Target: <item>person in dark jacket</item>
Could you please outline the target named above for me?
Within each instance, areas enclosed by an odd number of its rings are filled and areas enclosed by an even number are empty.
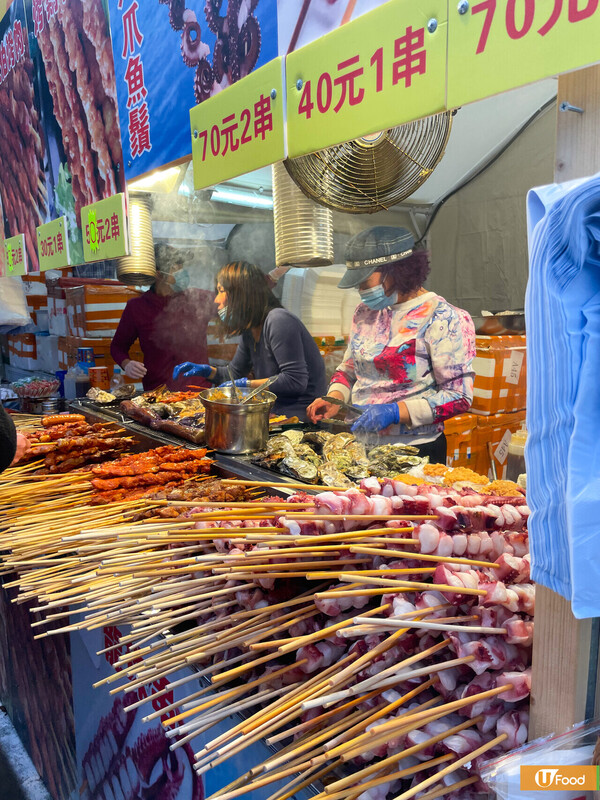
[[[16,462],[26,453],[29,448],[28,439],[22,434],[17,432],[14,424],[10,417],[0,404],[0,473]]]
[[[194,288],[188,288],[189,278],[181,252],[168,245],[158,243],[155,247],[157,274],[156,283],[147,291],[127,303],[111,344],[111,356],[129,378],[142,381],[144,389],[148,391],[164,384],[170,389],[184,390],[190,383],[184,376],[173,380],[173,368],[184,358],[196,361],[206,361],[208,357],[207,332],[208,323],[214,315],[214,296],[212,292]],[[144,355],[144,363],[129,358],[129,351],[137,339]],[[201,379],[191,383],[205,387],[211,386],[209,382]]]
[[[242,339],[229,366],[237,386],[255,388],[276,375],[277,380],[268,388],[278,397],[273,409],[277,413],[306,419],[306,407],[318,396],[324,393],[326,386],[324,363],[317,345],[302,322],[282,306],[269,287],[269,281],[257,266],[241,261],[228,264],[217,275],[217,294],[215,300],[217,311],[229,335],[241,335]],[[213,367],[209,365],[184,362],[175,367],[173,378],[199,376],[215,383],[227,382],[228,367]],[[254,379],[248,378],[252,371]]]

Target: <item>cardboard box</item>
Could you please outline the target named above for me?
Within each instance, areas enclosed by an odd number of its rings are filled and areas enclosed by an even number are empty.
[[[34,324],[38,325],[38,319],[37,314],[38,310],[47,310],[47,287],[44,275],[28,275],[20,277],[23,287],[28,310]]]
[[[491,461],[488,446],[489,441],[498,479],[506,478],[506,462],[508,454],[508,447],[512,433],[516,432],[525,421],[526,414],[525,410],[509,414],[497,414],[489,416],[477,416],[477,424],[472,433],[471,440],[471,456],[470,463],[465,465],[483,475],[488,475],[492,480]]]
[[[9,334],[8,338],[9,362],[12,366],[27,370],[35,370],[38,368],[37,359],[36,338],[34,333],[26,333],[24,334]]]
[[[105,339],[66,336],[66,354],[67,366],[61,368],[66,368],[77,365],[77,352],[79,347],[92,347],[94,351],[95,366],[100,367],[107,367],[109,372],[109,376],[112,377],[115,363],[110,354],[111,337]],[[138,342],[135,342],[130,351],[130,359],[139,361],[143,363],[144,357]],[[135,383],[137,382],[124,376],[127,383]]]
[[[447,466],[454,468],[461,467],[473,468],[471,459],[472,453],[472,440],[473,432],[477,426],[478,416],[469,413],[453,417],[445,421],[444,426],[444,431],[447,441]]]
[[[48,324],[49,332],[58,336],[66,337],[67,333],[67,325],[66,300],[52,296],[48,296]]]
[[[473,403],[471,409],[473,413],[484,415],[492,415],[500,413],[512,413],[526,408],[526,335],[516,335],[512,336],[476,336],[476,356],[473,362],[475,374]]]
[[[114,335],[127,301],[139,295],[138,291],[122,285],[114,284],[85,285],[65,288],[66,296],[67,326],[67,335],[91,338],[106,338]]]
[[[68,363],[67,346],[67,340],[66,336],[58,336],[58,370],[67,370],[69,365]]]
[[[60,369],[59,365],[58,348],[58,341],[59,337],[54,335],[35,334],[36,340],[37,368],[46,372],[53,374]]]

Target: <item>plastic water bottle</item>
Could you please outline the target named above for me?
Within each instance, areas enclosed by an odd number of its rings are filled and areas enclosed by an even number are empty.
[[[112,393],[119,388],[124,385],[124,377],[119,366],[115,366],[110,384],[110,392]]]

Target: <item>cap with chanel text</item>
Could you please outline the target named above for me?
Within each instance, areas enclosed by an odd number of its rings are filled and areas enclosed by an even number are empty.
[[[355,288],[365,281],[375,271],[383,266],[406,258],[412,254],[414,246],[414,238],[412,233],[403,227],[377,226],[362,231],[347,241],[345,252],[346,266],[347,270],[338,285],[339,288]]]

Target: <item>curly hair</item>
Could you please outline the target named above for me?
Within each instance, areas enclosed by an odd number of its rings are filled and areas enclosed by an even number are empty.
[[[383,279],[387,275],[392,276],[392,290],[397,292],[401,297],[410,294],[422,287],[430,271],[429,252],[423,248],[415,248],[411,256],[406,258],[383,266],[376,271],[381,273]]]
[[[270,289],[265,276],[259,267],[244,261],[230,263],[221,268],[216,279],[216,284],[220,284],[227,294],[227,312],[224,325],[230,335],[240,335],[243,331],[262,325],[269,311],[282,305]]]

